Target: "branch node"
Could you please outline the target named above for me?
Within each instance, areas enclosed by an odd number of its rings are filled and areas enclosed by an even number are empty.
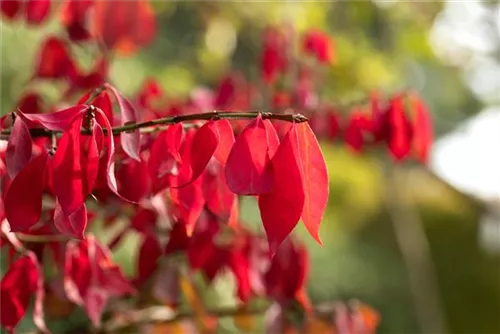
[[[260,112],[260,113],[262,117],[262,119],[271,119],[273,115],[271,112]]]
[[[294,122],[297,123],[307,122],[308,120],[308,118],[302,114],[294,114],[292,117]]]

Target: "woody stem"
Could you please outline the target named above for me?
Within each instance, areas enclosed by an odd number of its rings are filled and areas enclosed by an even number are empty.
[[[198,113],[192,114],[171,116],[138,123],[131,123],[120,126],[113,127],[112,130],[113,135],[118,135],[123,132],[130,132],[141,129],[156,127],[163,125],[170,125],[178,123],[194,121],[226,119],[253,119],[260,115],[265,119],[278,120],[298,123],[305,122],[309,119],[301,114],[278,114],[267,112],[261,112],[257,111],[245,112],[219,111],[216,110],[212,112]],[[50,137],[55,134],[59,134],[62,132],[36,128],[30,130],[31,137]],[[8,139],[8,138],[12,130],[5,130],[0,132],[0,139]],[[89,129],[82,129],[81,134],[90,134]],[[107,130],[103,129],[104,134],[107,134]]]

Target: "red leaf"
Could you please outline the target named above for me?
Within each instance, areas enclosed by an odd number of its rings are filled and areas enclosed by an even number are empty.
[[[205,202],[205,200],[201,186],[202,179],[198,179],[187,186],[178,189],[174,188],[170,189],[172,200],[179,210],[179,215],[182,221],[186,226],[187,235],[190,236],[193,232],[196,222],[202,213]]]
[[[117,169],[116,174],[118,185],[118,189],[121,195],[122,196],[133,202],[138,202],[149,194],[151,189],[151,180],[148,171],[147,165],[144,160],[138,161],[130,159],[127,159],[121,163]]]
[[[411,152],[411,125],[410,125],[404,110],[403,100],[401,96],[397,96],[390,101],[390,107],[388,113],[388,120],[390,127],[388,142],[389,149],[393,157],[398,161],[402,160]]]
[[[307,122],[296,124],[297,131],[299,160],[302,173],[303,184],[305,197],[303,211],[301,217],[306,227],[313,238],[320,244],[322,244],[319,235],[319,228],[327,205],[329,192],[329,185],[328,174],[326,164],[318,142],[312,130]]]
[[[266,129],[268,144],[268,152],[270,160],[273,157],[277,150],[279,146],[280,141],[279,140],[278,134],[275,128],[272,123],[269,119],[267,119],[263,121],[265,129]]]
[[[50,37],[45,39],[36,58],[36,62],[35,77],[49,79],[70,78],[76,73],[76,69],[64,42],[60,39],[56,37]]]
[[[26,5],[25,11],[26,15],[26,20],[28,24],[37,25],[41,23],[46,20],[50,11],[51,4],[51,0],[27,0]]]
[[[125,54],[130,54],[136,51],[139,47],[144,46],[150,43],[156,34],[156,22],[154,14],[149,2],[142,0],[134,0],[130,1],[116,1],[112,2],[100,1],[96,1],[94,7],[93,22],[93,31],[96,36],[101,39],[103,44],[109,49],[115,49]]]
[[[0,3],[0,9],[3,15],[9,19],[13,19],[19,12],[22,6],[23,2],[22,0],[1,0]]]
[[[138,266],[137,274],[137,278],[136,280],[138,284],[142,284],[144,282],[157,270],[158,264],[158,260],[163,252],[162,248],[158,240],[155,236],[151,235],[145,235],[141,246],[140,246],[138,258],[137,262]]]
[[[6,151],[6,162],[8,174],[12,180],[21,169],[30,161],[32,152],[32,138],[26,125],[21,118],[17,117],[15,120],[9,139]]]
[[[105,86],[109,89],[114,96],[119,106],[121,114],[121,124],[124,125],[137,122],[138,118],[137,112],[132,105],[130,101],[123,96],[116,88],[110,85]],[[131,132],[122,132],[120,136],[121,136],[121,144],[123,149],[128,156],[140,162],[140,141],[141,139],[139,130],[135,130]],[[112,6],[117,6],[120,4],[114,2]]]
[[[106,177],[107,184],[110,190],[122,200],[131,202],[119,193],[115,173],[115,167],[114,156],[115,152],[114,141],[113,136],[106,136],[107,141],[106,146],[106,156],[104,161],[105,163],[105,169],[104,173]],[[108,133],[112,133],[112,128],[110,123],[103,111],[99,109],[96,109],[96,120],[100,125],[104,124]]]
[[[82,105],[76,105],[76,106],[65,109],[57,112],[44,114],[38,114],[24,113],[19,110],[16,114],[22,118],[28,126],[30,128],[42,126],[48,130],[59,131],[65,131],[73,122],[75,118],[85,112],[88,106]]]
[[[37,114],[43,112],[42,103],[43,101],[41,97],[38,93],[28,93],[23,95],[21,99],[19,100],[17,105],[17,109],[25,113],[33,113]]]
[[[181,188],[186,186],[197,180],[204,171],[211,158],[213,157],[219,143],[219,133],[214,121],[209,121],[196,131],[191,141],[185,139],[184,144],[185,148],[182,157],[182,162],[180,168],[179,175],[175,182],[175,185],[171,185],[172,187]]]
[[[46,181],[46,170],[49,159],[47,152],[43,152],[40,156],[34,158],[20,171],[12,181],[5,196],[5,213],[13,232],[25,231],[38,222],[40,218],[42,207],[42,197]]]
[[[83,203],[72,213],[68,215],[64,213],[59,201],[56,200],[54,216],[54,224],[59,231],[63,234],[81,239],[83,239],[88,220],[87,211],[85,204]]]
[[[345,143],[355,152],[359,152],[363,149],[364,141],[362,130],[358,123],[358,117],[356,113],[352,113],[350,117],[347,126],[345,130],[344,137]]]
[[[168,129],[159,133],[152,145],[149,154],[148,165],[147,165],[150,177],[152,181],[152,193],[155,194],[167,187],[169,183],[168,175],[174,166],[175,160],[167,148],[167,145]]]
[[[214,122],[217,127],[219,134],[219,143],[215,152],[213,156],[223,164],[226,164],[229,155],[233,145],[235,141],[234,133],[231,124],[228,120],[218,120]]]
[[[271,254],[275,253],[285,238],[289,235],[296,225],[300,218],[303,211],[305,197],[299,162],[297,160],[297,144],[298,140],[296,124],[294,123],[283,139],[277,151],[272,160],[272,165],[274,169],[274,184],[271,192],[263,195],[259,196],[259,207],[263,224],[267,235]]]
[[[182,159],[179,152],[184,134],[184,131],[182,123],[178,123],[168,127],[165,134],[166,147],[168,152],[174,157],[176,161],[180,163]]]
[[[309,272],[309,259],[307,254],[307,250],[303,245],[293,242],[289,239],[286,239],[272,260],[271,264],[264,277],[267,295],[281,303],[285,303],[297,297],[297,295],[304,287],[307,281],[307,277]],[[283,277],[287,277],[287,280],[283,280]]]
[[[225,178],[223,166],[217,161],[212,161],[204,174],[203,181],[203,189],[207,207],[211,212],[222,219],[227,219],[230,217],[232,209],[236,196],[229,188]]]
[[[20,258],[12,264],[0,283],[0,322],[3,327],[12,332],[19,322],[24,316],[28,307],[32,295],[35,294],[35,305],[33,315],[35,325],[44,333],[48,333],[43,318],[43,276],[39,265],[34,254],[30,252]]]
[[[428,161],[433,139],[433,132],[432,121],[427,107],[423,102],[415,93],[410,96],[414,114],[413,124],[413,147],[414,153],[419,161],[425,165]]]
[[[332,64],[334,56],[333,51],[333,43],[329,36],[325,32],[315,29],[311,29],[304,34],[302,47],[305,54],[309,54],[315,57],[318,62],[325,64]]]
[[[89,10],[93,4],[93,0],[66,0],[62,5],[60,12],[61,23],[65,26],[70,39],[73,41],[80,41],[85,40],[91,37],[90,33],[86,26],[86,20],[87,14]]]
[[[75,212],[84,202],[88,194],[84,193],[85,186],[84,182],[85,166],[82,165],[81,138],[80,133],[83,121],[83,116],[75,119],[71,126],[63,135],[58,144],[57,150],[53,160],[53,181],[54,191],[65,215],[68,216]]]
[[[269,166],[269,143],[266,128],[260,115],[250,123],[249,123],[237,138],[229,155],[225,169],[225,174],[229,188],[236,194],[245,195],[253,195],[266,193],[270,192],[273,184],[273,177],[272,170]]]

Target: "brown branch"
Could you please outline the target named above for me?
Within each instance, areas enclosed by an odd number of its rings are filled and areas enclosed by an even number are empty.
[[[194,121],[225,119],[253,119],[260,115],[265,119],[278,120],[299,123],[308,121],[307,117],[301,114],[277,114],[269,112],[261,112],[257,111],[245,112],[221,111],[216,110],[212,112],[199,113],[166,117],[138,123],[132,123],[114,127],[112,129],[113,135],[119,135],[120,133],[127,132],[166,125],[170,125],[178,123]],[[61,131],[51,131],[51,130],[35,128],[30,130],[31,137],[50,137],[61,134]],[[4,130],[0,132],[0,139],[8,139],[8,138],[12,130]],[[80,130],[82,134],[90,134],[89,130],[84,129]],[[107,135],[107,130],[103,129],[104,134]]]

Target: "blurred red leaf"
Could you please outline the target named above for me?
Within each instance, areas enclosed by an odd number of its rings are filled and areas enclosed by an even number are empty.
[[[64,41],[56,37],[49,37],[44,40],[36,57],[35,74],[34,76],[40,78],[51,79],[72,78],[76,72],[76,67],[68,51]]]
[[[3,15],[9,19],[14,19],[20,11],[23,5],[23,0],[1,0],[0,3],[0,9]]]
[[[28,24],[37,25],[45,21],[48,17],[50,11],[51,5],[52,0],[27,0],[25,3],[26,9],[25,7],[26,20]]]

